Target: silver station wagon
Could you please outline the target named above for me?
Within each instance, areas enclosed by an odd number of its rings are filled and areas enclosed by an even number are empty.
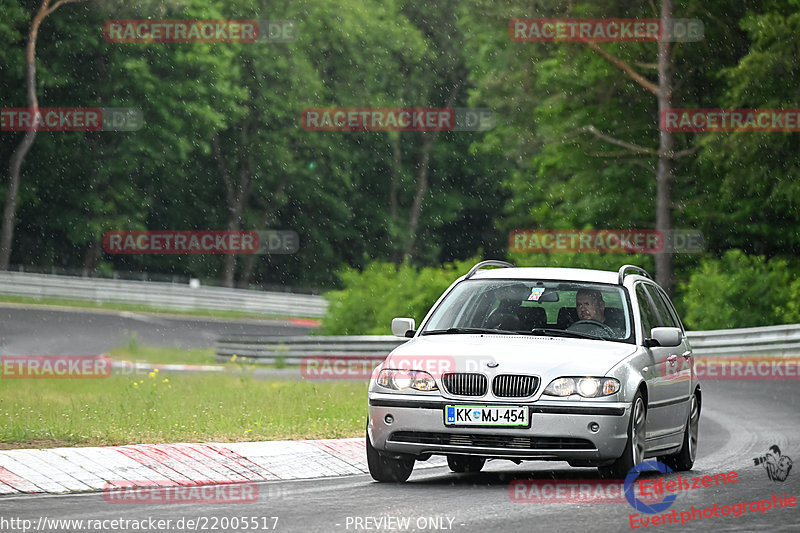
[[[643,269],[628,264],[616,272],[563,268],[517,268],[502,261],[483,261],[447,288],[416,330],[413,318],[395,318],[392,323],[393,334],[411,339],[394,350],[373,372],[369,390],[369,414],[366,439],[368,467],[376,481],[401,482],[409,478],[415,462],[444,454],[453,472],[478,472],[488,459],[567,461],[571,466],[598,467],[603,477],[622,478],[643,459],[656,457],[675,470],[690,470],[695,460],[702,395],[683,325],[667,295]]]

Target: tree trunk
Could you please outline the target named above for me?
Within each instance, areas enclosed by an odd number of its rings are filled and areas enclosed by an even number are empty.
[[[408,261],[412,261],[415,251],[415,246],[419,221],[421,216],[423,201],[428,189],[428,181],[430,154],[440,130],[430,132],[424,132],[423,135],[425,139],[422,148],[422,155],[419,163],[417,183],[417,189],[410,212],[408,228],[408,239],[405,251],[405,257]],[[463,82],[460,80],[455,82],[451,90],[445,105],[446,108],[452,108],[455,102]]]
[[[288,179],[288,175],[284,174],[273,196],[273,200],[264,211],[259,225],[256,229],[261,230],[267,229],[267,224],[271,222],[279,208],[276,204],[276,199],[280,197],[285,189]],[[240,279],[240,287],[246,288],[251,284],[257,258],[261,256],[254,254],[250,254],[243,257],[243,264]]]
[[[674,159],[692,154],[695,150],[674,151],[675,138],[672,132],[660,131],[658,152],[604,135],[593,126],[589,126],[582,129],[605,141],[626,148],[633,153],[644,154],[654,154],[658,160],[656,174],[656,229],[663,235],[665,245],[661,252],[655,255],[656,280],[668,294],[672,295],[674,281],[673,276],[672,257],[673,253],[670,236],[672,212],[671,185],[674,168]],[[634,81],[657,97],[659,115],[672,106],[673,74],[672,44],[669,35],[664,34],[658,44],[658,85],[654,84],[640,74],[629,64],[600,47],[597,43],[589,41],[587,45],[608,61],[623,71]],[[673,10],[673,0],[661,0],[661,25],[665,32],[671,25]]]
[[[8,270],[11,256],[21,169],[24,159],[34,142],[37,132],[34,128],[26,132],[22,140],[11,155],[9,167],[9,184],[6,194],[0,238],[0,270]],[[28,107],[33,110],[38,110],[38,102],[36,92],[36,75],[35,50],[39,27],[46,14],[46,10],[49,0],[44,0],[37,15],[32,20],[26,51],[26,82]]]
[[[9,270],[13,241],[21,170],[24,159],[34,142],[37,132],[35,128],[26,132],[22,140],[12,153],[9,164],[9,183],[5,200],[2,222],[2,230],[0,230],[0,270]],[[50,0],[43,0],[38,11],[32,20],[26,48],[26,88],[28,108],[38,113],[38,101],[36,93],[36,45],[39,29],[43,20],[60,6],[66,3],[71,3],[84,0],[57,0],[53,6],[49,8]]]
[[[238,182],[234,185],[229,174],[219,143],[218,137],[216,134],[212,140],[212,146],[214,153],[223,182],[225,191],[226,205],[228,209],[228,220],[226,230],[235,231],[240,229],[243,209],[249,195],[250,183],[250,169],[246,154],[239,162],[238,167],[239,171]],[[234,281],[236,258],[236,254],[226,254],[224,259],[223,274],[223,286],[234,288]],[[242,124],[242,131],[241,146],[247,147],[247,137],[246,126]]]
[[[438,132],[424,132],[425,140],[422,147],[422,155],[419,165],[417,181],[417,189],[410,212],[408,227],[408,239],[404,255],[410,262],[413,258],[419,221],[421,216],[422,208],[422,203],[427,193],[428,187],[428,181],[430,153]]]
[[[100,257],[101,245],[101,241],[95,238],[89,245],[85,253],[84,258],[82,271],[82,275],[86,277],[90,276],[95,271]]]
[[[669,237],[672,226],[671,184],[674,168],[674,136],[672,132],[660,130],[658,161],[656,180],[657,184],[656,211],[656,228],[664,237],[664,247],[661,253],[655,255],[656,280],[668,294],[672,297],[673,285],[672,245]],[[672,43],[667,39],[662,39],[658,45],[658,76],[659,82],[658,103],[659,115],[672,106]],[[661,9],[661,18],[662,28],[668,28],[667,24],[671,21],[673,10],[673,0],[662,0]]]
[[[392,150],[392,161],[393,161],[389,194],[390,229],[392,236],[396,235],[395,231],[399,228],[398,211],[398,199],[397,194],[402,168],[402,156],[399,133],[395,132],[389,132],[389,140]],[[397,242],[394,238],[391,255],[392,262],[398,264],[402,261],[402,256],[403,250],[401,242]]]

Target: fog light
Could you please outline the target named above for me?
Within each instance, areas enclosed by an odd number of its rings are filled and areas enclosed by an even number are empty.
[[[384,420],[387,425],[391,425],[393,423],[394,419],[392,415],[390,414],[386,414]]]
[[[599,424],[595,422],[591,422],[588,427],[589,429],[592,433],[596,433],[598,432],[600,428]]]

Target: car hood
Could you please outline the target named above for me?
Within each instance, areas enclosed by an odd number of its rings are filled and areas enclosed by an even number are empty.
[[[603,376],[621,361],[636,351],[636,345],[609,341],[555,337],[518,336],[483,334],[449,334],[417,337],[393,350],[384,363],[383,368],[407,368],[411,366],[437,374],[455,370],[476,372],[534,374],[546,378],[575,375],[580,376]]]

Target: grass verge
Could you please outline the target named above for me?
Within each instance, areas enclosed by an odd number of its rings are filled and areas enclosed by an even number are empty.
[[[256,380],[246,375],[209,373],[166,375],[157,371],[146,375],[113,375],[104,379],[5,379],[0,384],[0,448],[114,445],[141,443],[274,440],[291,439],[362,437],[366,423],[366,382],[344,381],[294,381]]]
[[[127,346],[114,348],[107,352],[107,356],[112,359],[155,364],[209,365],[218,365],[213,348],[184,350],[179,349],[142,346],[138,344],[137,336],[133,336]]]
[[[198,365],[224,366],[230,369],[246,370],[253,370],[259,368],[284,368],[291,366],[279,361],[274,364],[256,364],[251,357],[232,357],[221,363],[216,360],[214,348],[184,350],[180,349],[144,346],[139,345],[137,336],[133,335],[130,340],[128,345],[111,349],[105,354],[111,359],[142,363],[148,363],[156,365],[163,364]],[[295,367],[299,369],[299,365],[290,365]]]

